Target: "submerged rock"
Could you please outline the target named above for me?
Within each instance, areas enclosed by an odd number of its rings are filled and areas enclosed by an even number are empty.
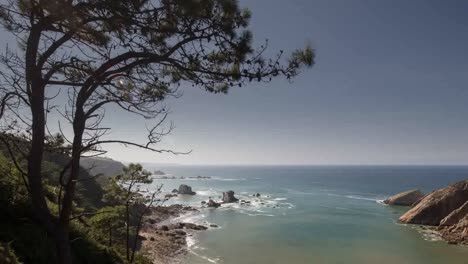
[[[250,205],[251,203],[251,201],[245,200],[240,200],[240,204],[243,205]]]
[[[176,197],[179,195],[175,194],[166,194],[164,197],[167,198]]]
[[[392,205],[406,206],[410,206],[421,200],[424,196],[424,194],[419,190],[412,190],[400,193],[399,193],[385,200],[384,201],[385,204]]]
[[[208,228],[206,226],[194,224],[192,223],[184,223],[184,227],[185,229],[198,230],[207,230]]]
[[[468,200],[468,179],[438,190],[431,193],[424,197],[420,202],[399,218],[400,221],[406,223],[428,225],[436,226],[440,224],[443,219],[466,203]]]
[[[179,194],[194,195],[197,193],[193,192],[191,187],[187,185],[183,184],[182,183],[179,187],[178,192]]]
[[[230,203],[237,202],[238,200],[234,195],[234,191],[230,190],[231,191],[223,192],[223,196],[222,201],[225,203]]]

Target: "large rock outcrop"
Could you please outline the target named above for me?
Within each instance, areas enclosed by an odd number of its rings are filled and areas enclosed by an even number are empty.
[[[437,229],[443,238],[451,244],[468,244],[468,179],[467,179],[448,186],[433,192],[424,197],[420,202],[403,215],[400,217],[400,221],[405,223],[437,226]]]
[[[468,178],[467,180],[461,181],[444,188],[435,191],[429,194],[425,197],[417,204],[399,218],[400,221],[406,223],[427,225],[438,226],[443,219],[466,203],[468,200]]]
[[[193,192],[191,187],[187,185],[183,184],[182,183],[179,187],[178,192],[179,194],[194,195],[197,193]]]
[[[231,203],[236,202],[239,200],[235,197],[234,196],[234,191],[230,190],[231,191],[223,192],[223,197],[222,199],[223,203]]]
[[[392,205],[406,206],[410,206],[421,200],[424,196],[424,194],[419,190],[412,190],[400,193],[399,193],[385,200],[384,201],[385,204]]]

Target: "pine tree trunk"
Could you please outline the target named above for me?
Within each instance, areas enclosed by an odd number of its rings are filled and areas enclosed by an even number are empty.
[[[60,229],[56,231],[55,240],[57,255],[57,259],[58,263],[63,264],[71,264],[72,262],[72,253],[71,246],[69,238],[69,234],[68,230]]]
[[[130,247],[130,243],[129,239],[130,233],[129,227],[130,229],[130,224],[129,207],[129,203],[127,200],[126,205],[126,254],[127,260],[131,261],[130,260],[130,251],[129,253]]]
[[[109,247],[112,247],[112,226],[111,221],[108,222],[109,228]]]

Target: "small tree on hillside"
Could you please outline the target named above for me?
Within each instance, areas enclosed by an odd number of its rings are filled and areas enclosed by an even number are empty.
[[[125,210],[124,206],[107,206],[97,210],[96,214],[91,217],[89,222],[92,228],[94,238],[100,239],[106,242],[109,247],[113,246],[116,240],[124,240],[125,235],[122,231],[125,224],[124,220],[125,218],[124,214]]]
[[[310,47],[292,52],[285,60],[281,51],[270,59],[263,57],[268,42],[256,49],[252,48],[252,34],[247,29],[251,12],[239,7],[236,0],[1,0],[0,17],[4,27],[16,36],[19,51],[7,49],[1,58],[4,68],[1,72],[2,81],[0,85],[0,132],[6,137],[23,133],[30,143],[18,153],[27,161],[27,170],[21,170],[28,183],[35,216],[56,241],[58,258],[61,263],[71,263],[72,255],[69,240],[69,228],[81,156],[102,154],[106,152],[100,147],[104,144],[117,143],[139,147],[158,152],[173,152],[159,149],[155,145],[172,130],[172,126],[162,129],[168,110],[160,103],[169,96],[179,96],[178,86],[196,86],[214,93],[226,93],[230,87],[242,86],[251,81],[268,82],[272,77],[281,76],[288,78],[296,76],[302,66],[312,66],[314,62],[314,52]],[[71,160],[62,170],[60,181],[63,190],[59,196],[59,216],[54,216],[48,207],[44,193],[41,169],[46,139],[52,124],[48,123],[49,112],[59,112],[69,124],[72,132],[63,135],[70,147],[66,153],[70,153]],[[107,105],[114,105],[125,111],[139,115],[147,119],[158,119],[148,130],[148,136],[146,142],[135,142],[107,137],[110,128],[101,126]],[[55,102],[54,98],[61,92],[68,92],[68,102]],[[9,142],[9,148],[16,148],[15,142]],[[57,129],[62,132],[62,122]]]
[[[147,171],[139,164],[130,164],[124,168],[123,173],[112,178],[109,183],[106,189],[106,193],[103,198],[106,203],[119,207],[123,206],[125,209],[123,215],[124,215],[125,231],[126,256],[128,261],[133,262],[137,245],[138,238],[142,225],[144,216],[149,213],[152,206],[162,203],[164,200],[157,198],[161,191],[162,185],[155,188],[155,190],[149,191],[146,185],[150,184],[154,181],[151,178],[151,173]]]

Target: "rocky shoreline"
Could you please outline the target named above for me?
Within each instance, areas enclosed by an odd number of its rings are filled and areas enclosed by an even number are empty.
[[[451,244],[457,244],[468,245],[468,179],[453,184],[425,195],[417,190],[413,190],[397,194],[384,201],[387,205],[396,205],[411,206],[409,210],[400,217],[399,221],[403,223],[419,225],[424,229],[428,228],[437,232],[441,238]]]
[[[199,232],[212,228],[218,228],[216,224],[203,223],[202,225],[194,223],[177,221],[177,219],[184,215],[199,212],[199,209],[208,208],[218,208],[223,204],[236,203],[238,202],[243,205],[249,205],[251,202],[247,200],[239,200],[234,195],[234,191],[230,190],[222,193],[222,200],[215,202],[211,197],[206,201],[202,201],[200,207],[184,206],[180,204],[174,204],[166,206],[159,206],[152,208],[150,213],[145,218],[144,225],[140,233],[140,249],[156,264],[183,263],[184,257],[188,251],[187,238],[194,235]],[[180,195],[197,195],[189,185],[181,184],[178,189],[174,189],[171,193],[164,195],[165,199]],[[258,198],[261,194],[257,193],[251,196]]]
[[[156,264],[183,263],[183,259],[187,252],[187,237],[193,235],[197,232],[218,227],[215,225],[199,225],[194,223],[180,222],[173,221],[182,215],[200,211],[196,208],[188,206],[183,206],[179,204],[175,204],[167,206],[160,206],[152,208],[151,213],[146,217],[144,226],[140,234],[141,250]]]

